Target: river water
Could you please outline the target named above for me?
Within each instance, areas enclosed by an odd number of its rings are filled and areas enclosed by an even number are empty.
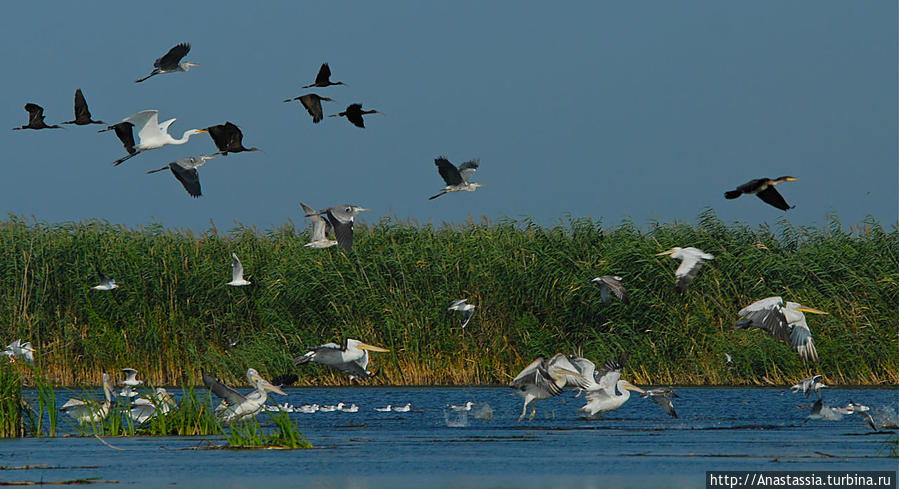
[[[896,439],[896,430],[874,432],[858,414],[839,419],[805,421],[810,410],[795,407],[808,402],[804,396],[784,389],[680,388],[674,400],[680,419],[669,418],[651,400],[633,397],[620,409],[599,420],[581,420],[575,410],[584,403],[571,392],[537,403],[537,416],[531,421],[516,422],[523,402],[506,388],[287,388],[288,397],[273,395],[268,403],[312,404],[357,403],[360,412],[292,413],[314,450],[196,450],[209,444],[209,438],[175,437],[106,438],[115,449],[90,436],[0,440],[0,481],[55,481],[89,478],[121,482],[98,487],[183,487],[246,488],[266,486],[314,488],[350,487],[355,488],[555,488],[704,487],[706,470],[897,470],[897,459],[888,457]],[[870,406],[877,420],[896,423],[899,391],[886,389],[825,390],[825,406],[843,406],[850,400]],[[475,401],[474,411],[490,406],[492,420],[447,410],[446,405]],[[411,403],[411,412],[376,412],[374,407]],[[6,469],[26,465],[44,465],[61,468]],[[265,425],[266,414],[257,417]]]

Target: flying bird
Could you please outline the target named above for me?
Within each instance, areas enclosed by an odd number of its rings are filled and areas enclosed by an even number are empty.
[[[328,343],[311,348],[302,356],[295,358],[294,364],[299,365],[312,362],[328,366],[350,374],[351,378],[367,378],[375,375],[365,370],[368,363],[368,351],[379,352],[389,352],[388,349],[368,344],[352,338],[347,338],[342,346],[334,343]]]
[[[321,105],[321,101],[329,101],[334,102],[332,98],[322,97],[313,93],[312,93],[289,99],[284,100],[284,102],[289,102],[299,100],[303,106],[313,118],[313,123],[319,123],[323,118],[323,110]]]
[[[828,314],[823,311],[810,308],[794,302],[788,302],[784,303],[782,297],[774,296],[757,301],[742,309],[737,313],[742,317],[735,324],[735,329],[747,329],[751,327],[756,327],[765,331],[772,335],[775,339],[793,347],[803,361],[818,361],[818,356],[810,330],[806,322],[804,312],[816,314]]]
[[[34,363],[34,355],[35,350],[30,342],[22,342],[21,339],[17,339],[9,344],[0,354],[8,357],[11,363],[15,363],[17,358],[21,358],[33,367]]]
[[[679,293],[683,294],[689,286],[702,266],[704,261],[714,259],[713,255],[704,252],[698,248],[690,247],[685,248],[675,247],[667,251],[654,255],[657,256],[668,255],[672,258],[681,260],[681,263],[675,272],[676,280],[676,287]]]
[[[520,372],[510,383],[510,387],[518,391],[514,394],[524,398],[523,410],[517,421],[522,421],[526,415],[528,406],[536,401],[550,398],[561,394],[563,388],[569,385],[580,387],[584,385],[585,380],[576,367],[563,354],[559,353],[548,360],[538,357]],[[529,420],[532,420],[536,413],[536,409],[533,405]]]
[[[239,127],[229,121],[224,124],[212,126],[206,129],[213,140],[216,146],[219,150],[219,154],[226,156],[230,152],[234,153],[248,151],[261,151],[257,147],[247,148],[242,145],[242,141],[243,135]]]
[[[35,130],[53,128],[62,128],[61,126],[55,125],[48,125],[44,122],[43,107],[33,103],[26,103],[23,109],[29,113],[29,119],[27,124],[20,127],[13,128],[13,130],[31,129]]]
[[[163,56],[155,60],[154,64],[154,68],[148,76],[141,78],[135,81],[137,83],[143,82],[153,76],[161,74],[176,72],[187,72],[192,66],[199,66],[199,64],[191,62],[179,62],[189,52],[191,47],[189,43],[180,43],[172,48]]]
[[[301,202],[300,204],[306,216],[310,221],[312,225],[311,241],[303,246],[318,249],[327,248],[338,244],[337,240],[332,240],[327,237],[331,229],[331,225],[313,208]]]
[[[101,124],[106,124],[105,122],[92,120],[92,116],[89,110],[81,89],[80,88],[75,90],[74,103],[74,110],[75,120],[64,122],[61,124],[74,124],[78,125]]]
[[[137,369],[129,368],[122,368],[121,371],[126,375],[126,379],[119,382],[119,385],[125,385],[133,388],[144,383],[143,381],[136,378],[138,373]]]
[[[244,279],[244,270],[242,265],[236,254],[232,253],[231,255],[232,259],[232,281],[227,283],[226,285],[235,286],[242,286],[249,285],[252,283]]]
[[[821,394],[820,389],[828,387],[822,380],[822,375],[815,375],[815,376],[804,378],[796,384],[791,387],[791,392],[795,393],[800,391],[805,394],[808,399],[809,395],[813,390],[821,399]]]
[[[202,195],[198,172],[197,168],[204,165],[207,160],[216,158],[216,156],[202,155],[198,157],[191,156],[179,159],[161,168],[154,170],[148,170],[148,174],[154,173],[169,169],[184,188],[192,197],[197,198]]]
[[[365,127],[363,117],[361,116],[368,114],[381,114],[383,113],[376,110],[370,110],[362,111],[362,105],[358,103],[355,103],[348,106],[344,112],[330,115],[329,117],[341,117],[345,116],[351,123],[358,127],[363,128]]]
[[[729,191],[725,193],[725,199],[735,199],[739,197],[743,194],[754,194],[768,204],[781,210],[788,210],[796,206],[789,206],[780,193],[776,190],[775,185],[784,182],[789,182],[799,180],[791,176],[782,176],[776,179],[762,178],[752,180],[739,186],[734,190]]]
[[[113,278],[109,277],[102,272],[98,272],[100,283],[97,285],[90,288],[96,290],[112,290],[118,288],[119,286]]]
[[[467,303],[467,299],[455,300],[448,308],[448,311],[458,311],[463,313],[463,315],[461,327],[464,329],[467,324],[468,324],[474,313],[475,306]]]
[[[344,83],[339,81],[335,82],[330,82],[331,71],[328,63],[323,63],[321,66],[314,83],[301,88],[322,87],[326,87],[334,85],[345,85]]]
[[[267,399],[268,392],[286,395],[284,391],[262,378],[255,369],[249,367],[246,376],[250,384],[254,386],[254,390],[244,396],[235,390],[220,382],[210,375],[204,372],[202,374],[204,385],[208,388],[217,396],[224,400],[215,410],[216,417],[225,424],[230,424],[243,418],[255,415],[260,412]]]
[[[317,214],[325,214],[336,236],[339,246],[347,252],[352,248],[354,231],[354,219],[360,212],[370,210],[359,206],[345,204],[342,206],[333,206],[320,211],[311,213],[307,212],[306,216],[310,217]]]
[[[167,133],[169,126],[177,119],[173,118],[158,124],[158,110],[146,110],[132,115],[126,118],[120,123],[108,127],[99,133],[113,129],[130,155],[128,155],[115,161],[112,165],[116,166],[144,151],[155,149],[171,144],[176,145],[185,144],[192,135],[208,132],[204,129],[192,129],[185,131],[180,139],[176,139]],[[136,127],[140,143],[134,144],[133,131]],[[131,123],[127,125],[123,123]]]
[[[601,370],[596,371],[594,363],[583,357],[573,356],[569,357],[570,362],[575,365],[581,376],[586,380],[582,388],[585,392],[586,404],[577,410],[589,417],[594,417],[599,414],[616,410],[622,406],[630,397],[630,391],[645,393],[642,389],[621,378],[621,374],[626,358],[626,354],[620,354],[617,360],[608,359]]]
[[[679,396],[675,393],[671,387],[659,387],[661,388],[647,389],[642,395],[643,399],[649,397],[667,414],[675,418],[679,418],[672,403],[671,398],[678,398]]]
[[[444,157],[439,157],[435,159],[435,163],[441,176],[446,184],[445,188],[439,193],[428,198],[430,201],[450,192],[465,191],[472,192],[483,185],[482,184],[470,182],[470,179],[479,166],[479,159],[477,158],[461,164],[457,167],[450,162]]]
[[[629,300],[627,296],[626,290],[622,283],[622,277],[613,275],[606,275],[592,279],[590,282],[600,289],[600,296],[603,303],[607,305],[611,302],[612,293],[626,305],[629,304]]]

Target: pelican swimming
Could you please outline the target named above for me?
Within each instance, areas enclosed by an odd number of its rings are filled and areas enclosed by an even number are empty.
[[[110,407],[113,401],[112,388],[108,374],[102,373],[102,388],[104,397],[104,401],[100,402],[75,398],[68,400],[59,410],[75,419],[80,423],[96,423],[104,420],[108,416]]]
[[[331,225],[325,218],[321,217],[315,209],[301,202],[300,203],[305,215],[310,221],[312,225],[311,241],[303,246],[318,249],[327,248],[338,244],[339,241],[328,239],[328,235],[331,230]]]
[[[675,393],[671,387],[659,387],[661,388],[647,389],[642,395],[643,399],[649,397],[667,414],[675,418],[679,418],[673,405],[671,398],[678,398],[679,396]]]
[[[587,403],[577,410],[587,416],[592,417],[598,414],[615,410],[619,408],[629,399],[631,390],[641,393],[645,391],[625,380],[620,379],[623,366],[627,356],[623,354],[616,360],[608,359],[602,369],[597,372],[594,364],[590,360],[580,357],[571,357],[570,362],[574,364],[586,382],[583,388]]]
[[[822,380],[822,375],[816,375],[811,377],[805,378],[800,381],[791,387],[791,392],[794,393],[801,391],[805,394],[807,398],[809,397],[811,392],[814,391],[820,399],[821,396],[820,389],[828,387]]]
[[[244,286],[249,285],[252,283],[244,279],[244,269],[239,259],[235,253],[232,253],[232,281],[227,283],[226,285],[233,286]]]
[[[803,311],[815,314],[828,314],[823,311],[810,308],[794,302],[788,302],[784,305],[783,299],[777,295],[757,301],[742,309],[738,313],[742,318],[735,323],[735,329],[747,329],[751,327],[756,327],[765,331],[772,335],[775,339],[793,347],[803,361],[818,361],[818,356],[810,330],[807,324]]]
[[[131,406],[128,413],[131,419],[138,424],[142,424],[156,416],[159,413],[166,414],[171,411],[172,407],[176,406],[175,401],[165,388],[155,388],[155,392],[148,398],[140,397],[131,402]]]
[[[538,400],[547,399],[559,395],[567,384],[583,388],[585,380],[576,367],[560,352],[547,361],[542,357],[538,357],[520,372],[510,383],[510,387],[517,390],[516,395],[524,398],[523,409],[518,421],[522,421],[526,415],[528,406]],[[537,411],[532,405],[532,410],[529,420],[533,419]]]
[[[11,363],[15,363],[17,357],[22,359],[32,366],[34,365],[34,358],[33,354],[35,350],[30,342],[22,342],[21,339],[17,339],[9,344],[0,354],[7,356]]]
[[[629,304],[629,300],[627,296],[626,290],[622,283],[622,277],[614,275],[606,275],[592,279],[590,282],[599,288],[602,302],[607,305],[611,302],[611,296],[613,294],[626,305]]]
[[[254,416],[261,411],[268,397],[268,391],[283,395],[287,394],[279,388],[271,384],[261,377],[255,369],[249,367],[246,376],[254,390],[244,396],[204,372],[202,374],[204,384],[216,395],[224,400],[215,410],[216,417],[224,423],[229,424],[249,416]]]
[[[668,255],[672,258],[681,260],[681,263],[675,272],[676,280],[676,287],[679,293],[684,293],[695,277],[702,266],[704,261],[714,259],[714,256],[694,247],[680,248],[682,247],[675,247],[667,251],[654,255],[657,256]]]
[[[366,378],[374,375],[366,370],[368,362],[368,351],[379,352],[389,352],[389,349],[368,344],[352,338],[347,338],[342,346],[334,343],[328,343],[311,348],[302,356],[295,358],[294,365],[300,365],[312,361],[346,372],[353,378]]]
[[[472,317],[474,312],[475,306],[467,303],[467,299],[455,300],[448,308],[448,311],[458,311],[463,313],[461,328],[465,329],[465,327],[469,322]]]

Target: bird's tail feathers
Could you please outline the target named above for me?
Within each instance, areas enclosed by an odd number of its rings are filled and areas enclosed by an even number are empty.
[[[738,190],[732,190],[725,193],[725,198],[728,199],[734,199],[739,197],[743,193]]]

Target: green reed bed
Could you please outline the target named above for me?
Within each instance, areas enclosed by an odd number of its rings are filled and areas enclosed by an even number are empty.
[[[259,423],[256,418],[241,421],[230,426],[227,430],[226,439],[228,448],[266,448],[293,449],[312,448],[311,444],[306,440],[300,431],[297,423],[291,421],[289,415],[284,412],[267,412],[266,414],[274,425],[273,429],[266,431]]]
[[[899,231],[870,220],[848,228],[831,217],[823,228],[793,227],[784,217],[774,226],[751,227],[724,223],[708,210],[693,223],[653,224],[644,229],[626,221],[610,228],[590,219],[575,219],[547,228],[528,221],[472,222],[463,225],[432,227],[385,218],[373,225],[357,224],[353,251],[304,249],[307,234],[290,223],[266,232],[243,226],[224,234],[214,228],[200,234],[154,226],[130,228],[94,221],[50,225],[12,216],[0,223],[0,310],[4,335],[31,339],[54,381],[70,384],[94,381],[102,370],[129,366],[156,384],[198,384],[200,367],[221,372],[226,380],[242,379],[248,365],[269,376],[296,370],[301,384],[346,383],[346,377],[311,365],[296,369],[291,360],[307,346],[354,337],[392,349],[389,353],[372,355],[372,365],[382,373],[373,383],[410,384],[503,384],[535,356],[577,351],[597,361],[627,350],[626,376],[641,383],[717,384],[787,383],[813,372],[824,374],[829,383],[899,383],[899,309]],[[793,350],[759,331],[733,330],[739,308],[772,294],[830,312],[808,318],[821,359],[820,365],[804,365]],[[674,246],[696,246],[715,255],[683,297],[675,291],[673,273],[679,262],[654,254]],[[603,305],[589,279],[608,272],[624,276],[632,303]],[[464,297],[478,307],[466,329],[445,309],[452,300]],[[228,288],[230,251],[239,254],[252,286]],[[123,286],[112,292],[93,291],[98,266]],[[734,356],[732,365],[724,364],[725,351]]]
[[[24,426],[23,407],[24,401],[22,397],[21,386],[21,376],[13,367],[13,365],[0,365],[0,438],[14,438],[24,436],[25,432]],[[0,359],[0,362],[5,363],[5,359]]]

